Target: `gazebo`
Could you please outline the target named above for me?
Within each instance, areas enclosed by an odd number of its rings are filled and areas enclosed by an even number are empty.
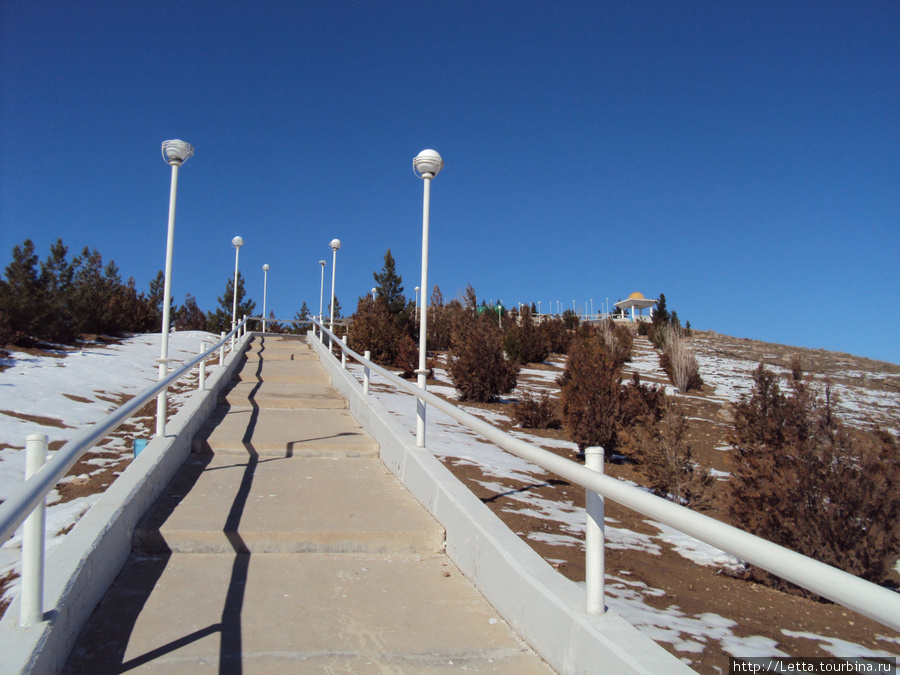
[[[658,300],[645,298],[640,292],[633,292],[627,299],[615,303],[615,306],[625,311],[631,308],[631,321],[648,321],[652,320],[652,308]],[[650,317],[644,317],[642,313],[645,308],[651,308]],[[636,315],[635,310],[642,314]]]

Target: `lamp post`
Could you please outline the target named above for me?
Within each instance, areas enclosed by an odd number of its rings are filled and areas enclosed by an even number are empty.
[[[443,169],[443,160],[435,150],[427,149],[419,153],[413,160],[414,173],[424,181],[423,210],[422,266],[420,287],[423,293],[422,308],[420,315],[419,358],[419,367],[417,371],[417,384],[424,391],[426,387],[427,306],[424,293],[428,286],[428,252],[429,230],[430,192],[431,180]],[[417,447],[425,447],[425,420],[426,414],[425,403],[417,398]]]
[[[336,259],[337,250],[341,247],[341,241],[338,239],[334,239],[330,242],[330,246],[333,252],[332,283],[330,310],[330,322],[329,329],[333,332],[334,314],[335,283]]]
[[[266,309],[267,285],[267,273],[270,268],[268,264],[263,264],[264,278],[264,285],[263,308],[263,313],[262,332],[265,333],[266,331],[266,316],[267,318]]]
[[[235,267],[233,287],[233,305],[232,328],[233,330],[236,326],[237,297],[238,281],[238,267],[239,251],[244,242],[241,236],[235,236],[232,240],[232,244],[235,249]]]
[[[418,311],[419,301],[419,295],[420,287],[416,285],[415,290],[416,295],[415,298],[415,322],[418,323],[419,309]]]
[[[321,269],[320,299],[320,304],[319,319],[320,325],[323,317],[323,308],[324,286],[324,271],[326,264],[326,260],[320,260],[319,262]]]
[[[193,146],[181,140],[167,140],[162,143],[162,154],[165,161],[172,166],[168,220],[163,301],[163,310],[161,332],[161,354],[158,360],[159,368],[159,380],[165,379],[168,369],[168,339],[170,326],[171,284],[171,276],[174,236],[174,225],[177,191],[178,168],[188,159],[193,156]],[[157,414],[156,435],[160,437],[165,436],[167,391],[163,390],[157,397]]]
[[[377,296],[377,288],[373,287],[371,290],[372,294],[372,298],[374,302],[375,301]]]

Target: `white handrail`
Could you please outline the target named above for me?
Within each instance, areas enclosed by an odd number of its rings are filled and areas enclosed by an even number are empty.
[[[320,337],[330,335],[332,344],[340,347],[344,353],[369,369],[383,376],[393,385],[413,395],[507,451],[565,479],[718,548],[816,594],[831,600],[895,630],[900,630],[900,594],[702,514],[590,469],[582,465],[516,438],[372,362],[350,349],[315,318]]]
[[[96,423],[77,434],[60,448],[56,453],[37,473],[22,484],[0,506],[0,544],[12,537],[18,527],[39,504],[83,454],[141,409],[145,404],[160,392],[188,373],[195,366],[203,361],[245,326],[246,319],[207,351],[186,363],[165,378],[160,380]]]

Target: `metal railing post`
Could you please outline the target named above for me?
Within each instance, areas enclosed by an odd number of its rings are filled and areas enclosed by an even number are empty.
[[[346,371],[346,352],[342,348],[341,353],[341,368]],[[346,347],[347,343],[347,335],[345,335],[341,339],[341,341]]]
[[[363,393],[364,396],[368,396],[369,392],[370,384],[370,370],[367,364],[364,368]],[[371,351],[367,349],[364,353],[365,360],[371,360]]]
[[[248,327],[246,314],[245,316],[244,314],[242,322],[241,335],[241,337],[242,337],[246,336]]]
[[[222,340],[222,344],[219,350],[219,365],[222,366],[224,365],[225,353],[225,345],[224,341],[226,333],[225,331],[220,331],[220,340]]]
[[[199,372],[198,383],[198,389],[202,391],[205,389],[206,379],[206,363],[204,358],[198,365]],[[201,342],[199,349],[199,354],[203,354],[205,350],[205,343]]]
[[[46,497],[28,516],[23,525],[21,602],[20,607],[20,625],[24,627],[34,626],[43,620],[44,550]],[[26,481],[42,467],[46,457],[49,437],[45,434],[30,434],[26,440],[26,458],[25,477]]]
[[[586,580],[587,612],[591,614],[603,614],[605,610],[605,568],[604,533],[604,498],[594,491],[586,490],[585,572]],[[585,451],[585,467],[604,474],[604,449],[600,447],[588,447]]]

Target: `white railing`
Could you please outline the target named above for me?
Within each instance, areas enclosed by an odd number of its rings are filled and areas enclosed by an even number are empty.
[[[199,365],[198,389],[205,389],[205,360],[219,350],[219,365],[223,365],[225,344],[231,341],[233,352],[235,336],[246,334],[247,318],[243,319],[229,334],[222,333],[220,341],[131,399],[127,403],[86,429],[64,444],[48,462],[44,463],[48,439],[46,434],[29,434],[26,443],[26,480],[12,495],[0,504],[0,543],[6,542],[24,521],[25,527],[23,531],[20,618],[20,625],[29,626],[40,622],[43,612],[44,515],[46,496],[85,453],[140,410],[144,405]]]
[[[895,630],[900,630],[900,594],[657,496],[516,438],[407,381],[348,348],[344,342],[315,320],[314,329],[320,342],[327,337],[342,350],[342,367],[346,368],[346,358],[350,357],[365,367],[363,390],[367,393],[371,372],[378,373],[394,386],[411,394],[424,403],[433,407],[505,450],[571,482],[598,496],[588,498],[588,504],[600,502],[600,512],[589,512],[587,530],[591,535],[586,548],[586,569],[593,571],[588,579],[588,609],[597,612],[603,612],[603,531],[602,498],[607,498],[713,546]]]

